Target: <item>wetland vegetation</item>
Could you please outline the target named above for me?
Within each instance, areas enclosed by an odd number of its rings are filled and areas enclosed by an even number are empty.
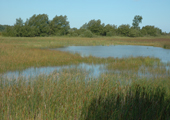
[[[68,52],[49,50],[49,48],[54,48],[66,46],[85,46],[108,45],[133,45],[156,46],[164,48],[164,46],[170,44],[170,37],[143,37],[139,38],[115,37],[97,37],[93,38],[71,37],[34,37],[30,38],[20,37],[0,37],[0,107],[0,118],[5,119],[38,119],[36,120],[45,119],[87,119],[85,120],[94,119],[169,119],[170,117],[170,71],[170,62],[164,63],[159,59],[151,57],[139,57],[117,58],[112,57],[102,58],[91,56],[83,57],[79,54],[72,54]],[[97,77],[88,77],[90,71],[85,69],[76,67],[74,68],[66,68],[58,71],[54,71],[48,75],[43,74],[30,78],[25,78],[24,76],[20,76],[17,78],[5,78],[1,75],[9,71],[23,70],[30,67],[60,66],[65,65],[77,65],[81,63],[94,64],[104,64],[107,71],[101,74]]]

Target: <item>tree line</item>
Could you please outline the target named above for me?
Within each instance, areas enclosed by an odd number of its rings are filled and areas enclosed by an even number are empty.
[[[65,36],[63,35],[72,36],[92,37],[95,36],[120,36],[135,37],[150,36],[154,36],[165,35],[168,33],[163,33],[162,30],[154,26],[149,25],[142,27],[142,30],[139,26],[139,25],[142,21],[142,16],[136,15],[134,18],[131,26],[128,24],[123,24],[117,27],[116,25],[109,24],[105,25],[104,23],[101,23],[101,20],[91,20],[87,23],[83,24],[79,29],[77,28],[70,28],[70,25],[66,15],[64,17],[63,15],[57,16],[57,15],[51,20],[50,21],[47,14],[42,14],[36,15],[34,14],[33,16],[28,19],[24,22],[21,18],[16,19],[16,23],[12,26],[6,25],[0,25],[0,31],[2,31],[2,35],[5,36],[24,37],[48,36]]]

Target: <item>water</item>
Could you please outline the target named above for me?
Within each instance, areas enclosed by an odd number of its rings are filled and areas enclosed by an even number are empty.
[[[31,78],[33,78],[42,74],[47,75],[48,75],[53,72],[56,71],[58,72],[63,70],[64,69],[75,68],[80,69],[78,68],[82,69],[86,69],[85,70],[90,72],[89,75],[89,77],[97,77],[101,74],[99,73],[103,73],[105,71],[104,66],[103,64],[92,65],[83,63],[82,63],[78,65],[75,65],[63,66],[47,67],[42,67],[36,68],[32,67],[24,70],[22,71],[6,72],[8,73],[3,74],[3,76],[2,77],[10,79],[16,79],[21,76],[25,77],[26,79]]]
[[[119,45],[113,46],[113,45],[111,46],[72,46],[61,48],[51,49],[54,50],[67,51],[73,53],[80,53],[82,57],[91,55],[97,57],[105,57],[103,58],[111,57],[120,58],[133,56],[134,57],[142,56],[143,57],[148,57],[146,56],[158,58],[163,62],[165,63],[170,62],[170,49],[165,49],[158,47],[146,46],[142,46],[124,45]]]
[[[135,57],[141,56],[146,57],[146,56],[158,58],[163,62],[165,63],[170,62],[170,50],[157,47],[146,46],[142,46],[122,45],[117,45],[115,46],[72,46],[61,48],[51,49],[53,50],[68,51],[72,53],[79,53],[83,56],[87,56],[91,55],[97,57],[105,57],[103,58],[110,57],[115,57],[119,58],[132,56]],[[63,69],[76,68],[82,68],[89,72],[89,76],[87,77],[98,77],[101,73],[108,72],[120,73],[122,71],[105,71],[107,70],[103,67],[106,65],[93,65],[82,63],[83,64],[76,65],[62,66],[48,67],[44,67],[34,68],[34,67],[26,69],[22,71],[20,71],[8,72],[2,75],[1,76],[5,78],[9,78],[16,79],[21,76],[23,76],[26,78],[34,77],[38,76],[42,74],[48,75],[54,71],[59,71]],[[138,75],[141,76],[150,76],[150,74],[143,74],[139,71],[138,70]],[[168,67],[166,67],[167,72],[170,68]]]

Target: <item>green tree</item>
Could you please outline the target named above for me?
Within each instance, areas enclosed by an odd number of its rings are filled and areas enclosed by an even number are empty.
[[[0,25],[0,31],[5,31],[5,28],[8,26],[6,25]]]
[[[141,23],[143,18],[141,17],[143,16],[136,15],[133,20],[132,26],[136,29],[139,29],[139,23]]]
[[[11,37],[15,36],[14,31],[14,27],[12,26],[7,26],[5,30],[2,34],[5,36],[11,36]]]
[[[158,36],[162,34],[162,30],[153,26],[148,25],[141,28],[143,29],[141,31],[144,36],[146,35],[153,36]]]
[[[72,28],[68,30],[68,36],[78,36],[79,34],[78,33],[78,29],[76,28]]]
[[[130,28],[129,37],[138,37],[142,36],[140,30],[136,29],[135,29],[132,27]]]
[[[86,30],[79,36],[84,37],[89,37],[90,38],[94,36],[92,32],[90,30]]]
[[[22,35],[25,37],[34,37],[35,35],[36,34],[34,28],[35,30],[35,26],[29,26],[29,20],[27,19],[23,27],[22,31]]]
[[[50,21],[50,33],[56,35],[66,35],[68,32],[70,28],[69,22],[67,20],[67,16],[66,15],[64,16],[61,15],[59,16],[56,15],[53,19],[54,20]]]
[[[0,36],[3,35],[7,26],[8,25],[0,25]]]
[[[24,23],[23,21],[20,17],[19,19],[16,19],[16,23],[14,25],[14,31],[13,31],[15,35],[15,36],[20,37],[24,36],[22,35],[23,31],[22,32]]]
[[[86,23],[84,24],[79,28],[82,29],[88,29],[88,24]]]
[[[130,25],[129,24],[125,25],[127,24],[123,24],[118,27],[118,31],[119,35],[124,36],[129,36],[130,32]]]
[[[95,19],[91,20],[86,24],[85,24],[80,28],[86,28],[92,32],[93,33],[97,35],[102,35],[104,28],[105,25],[103,24],[101,24],[101,20],[100,19],[98,20],[93,20]]]
[[[112,25],[108,24],[104,27],[103,34],[105,36],[115,36],[116,35],[117,27],[116,25]]]
[[[49,24],[48,15],[44,14],[35,15],[35,13],[28,21],[28,26],[32,28],[29,30],[35,30],[33,32],[35,36],[44,36],[49,35],[50,29]]]

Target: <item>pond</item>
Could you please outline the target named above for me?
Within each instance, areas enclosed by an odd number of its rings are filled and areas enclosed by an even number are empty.
[[[54,50],[67,51],[73,53],[78,53],[82,56],[87,56],[91,55],[97,57],[105,57],[103,58],[109,57],[113,57],[117,58],[128,57],[132,56],[135,57],[141,56],[146,57],[146,56],[158,58],[163,62],[165,63],[170,62],[170,50],[157,47],[146,46],[142,46],[122,45],[117,45],[115,46],[72,46],[60,48],[52,49],[50,50]],[[64,69],[75,68],[77,69],[81,68],[87,70],[85,71],[89,71],[89,76],[87,77],[97,77],[102,73],[109,72],[111,71],[109,71],[105,69],[105,65],[101,64],[102,65],[97,65],[91,64],[93,65],[83,63],[82,64],[76,65],[65,66],[45,67],[34,68],[34,67],[26,69],[22,71],[18,71],[10,72],[5,73],[2,77],[7,78],[17,79],[19,76],[23,76],[26,78],[35,77],[41,74],[43,74],[48,75],[54,71],[58,71],[58,72]],[[148,73],[144,75],[140,72],[142,71],[138,71],[138,75],[141,76],[148,76],[152,75]],[[110,72],[120,73],[122,71],[112,71]],[[166,70],[169,70],[169,67],[167,67]]]
[[[110,46],[72,46],[60,48],[52,49],[53,50],[67,51],[73,53],[80,53],[82,57],[83,56],[87,56],[91,55],[97,57],[105,57],[103,58],[112,57],[119,58],[126,57],[131,57],[129,56],[137,57],[139,56],[148,57],[146,56],[158,58],[163,62],[170,62],[170,49],[165,49],[158,47],[146,46],[142,46],[124,45],[115,45],[117,46],[112,45]]]
[[[32,67],[24,70],[22,71],[6,72],[8,73],[3,74],[2,78],[3,77],[9,79],[16,79],[21,76],[25,77],[26,79],[31,78],[33,78],[40,75],[45,74],[43,75],[48,75],[53,72],[55,71],[58,72],[62,72],[63,69],[68,69],[72,68],[73,70],[73,68],[78,69],[84,69],[85,71],[89,71],[89,73],[88,77],[97,77],[102,73],[105,71],[106,71],[103,64],[97,64],[93,65],[95,64],[90,65],[88,64],[82,63],[78,65],[75,65],[63,66],[47,67],[42,67],[36,68]]]

